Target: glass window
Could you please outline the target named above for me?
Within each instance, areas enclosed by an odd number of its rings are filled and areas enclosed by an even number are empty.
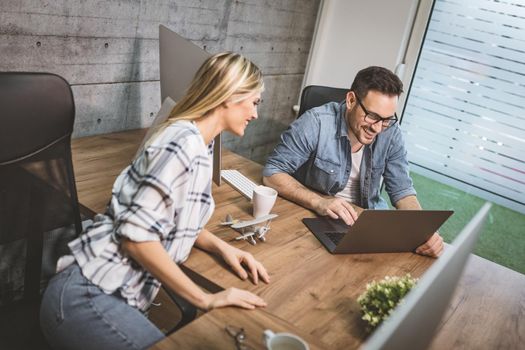
[[[524,273],[525,263],[523,256],[525,244],[525,151],[525,4],[521,1],[472,0],[460,1],[435,0],[432,12],[407,98],[401,123],[408,151],[416,189],[422,205],[429,209],[453,209],[456,213],[440,231],[449,243],[486,199],[500,205],[493,208],[475,253]]]

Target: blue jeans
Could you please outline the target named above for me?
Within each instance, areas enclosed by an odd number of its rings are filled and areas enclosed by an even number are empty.
[[[99,350],[108,349],[145,349],[164,338],[163,333],[154,325],[137,309],[127,304],[124,298],[117,295],[108,295],[85,278],[77,264],[73,264],[52,278],[43,296],[40,313],[40,323],[42,331],[49,344],[56,349],[95,349]]]

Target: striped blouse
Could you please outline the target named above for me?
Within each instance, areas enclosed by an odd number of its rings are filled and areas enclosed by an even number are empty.
[[[165,129],[117,178],[113,188],[111,200],[104,214],[96,216],[92,225],[78,238],[69,244],[70,249],[85,277],[108,294],[119,292],[129,304],[143,311],[147,310],[160,288],[160,283],[152,275],[123,253],[119,243],[122,237],[138,242],[149,241],[159,241],[177,264],[186,260],[199,233],[210,218],[214,208],[214,202],[211,194],[212,162],[213,142],[207,146],[194,123],[187,121],[178,121]],[[61,268],[68,265],[62,261]]]

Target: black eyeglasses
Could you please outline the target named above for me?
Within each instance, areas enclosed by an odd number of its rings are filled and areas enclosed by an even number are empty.
[[[366,122],[373,125],[377,123],[381,122],[383,128],[385,129],[395,124],[398,120],[397,114],[395,112],[393,116],[386,118],[384,118],[373,112],[369,112],[364,106],[361,101],[359,97],[355,94],[357,100],[360,106],[365,113],[365,122]]]

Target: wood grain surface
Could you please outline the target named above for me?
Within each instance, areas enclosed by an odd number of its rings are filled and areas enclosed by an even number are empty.
[[[435,260],[410,253],[331,255],[300,221],[305,217],[314,217],[313,213],[279,197],[273,210],[279,217],[273,221],[266,242],[259,242],[254,246],[244,241],[233,241],[238,234],[229,227],[220,226],[219,222],[228,214],[240,219],[251,219],[252,204],[228,185],[218,187],[214,185],[213,195],[217,208],[206,228],[222,239],[251,253],[264,264],[271,276],[271,283],[254,285],[247,281],[240,280],[220,259],[194,248],[185,266],[224,288],[232,286],[249,290],[261,296],[269,304],[263,312],[278,320],[284,320],[302,334],[331,349],[344,349],[357,348],[367,337],[356,299],[370,281],[380,279],[387,275],[401,275],[409,273],[418,278]],[[525,276],[479,257],[472,256],[434,339],[431,349],[465,348],[470,349],[520,349],[525,343]],[[129,163],[145,133],[142,129],[73,140],[73,158],[80,202],[98,212],[102,211],[110,197],[112,184],[115,178]],[[224,333],[209,325],[224,317],[222,313],[212,313],[187,325],[210,335],[180,340],[178,334],[183,335],[183,330],[175,333],[177,342],[184,341],[185,347],[210,348],[213,343],[207,343]],[[237,169],[257,183],[261,183],[261,166],[226,150],[223,157],[223,169]],[[240,312],[234,307],[225,312],[232,321],[244,322],[247,317],[257,324],[260,314]]]
[[[325,349],[326,345],[319,343],[318,340],[311,336],[306,334],[301,330],[288,322],[268,313],[262,309],[250,310],[245,310],[237,308],[224,308],[220,309],[212,310],[180,330],[156,344],[150,349],[155,350],[184,349],[220,350],[227,349],[235,349],[235,341],[225,330],[226,326],[234,326],[235,329],[244,328],[246,339],[243,343],[253,349],[266,349],[263,340],[263,332],[268,329],[276,333],[282,332],[289,333],[300,336],[309,346],[311,350],[321,349]]]

